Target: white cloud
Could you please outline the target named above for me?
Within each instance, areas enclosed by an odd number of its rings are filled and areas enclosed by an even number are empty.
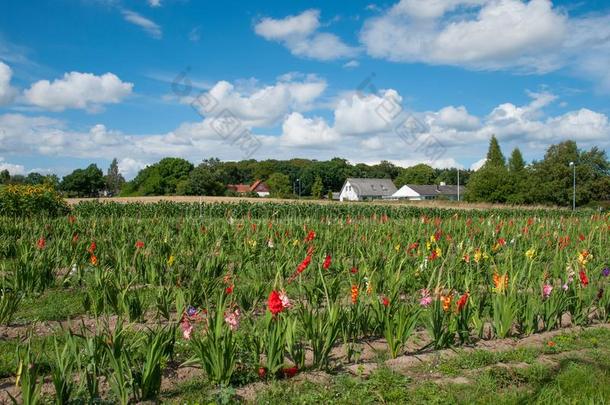
[[[159,40],[162,36],[162,30],[160,26],[148,18],[144,17],[137,13],[129,10],[121,10],[124,19],[128,22],[140,27],[148,33],[152,37]]]
[[[6,162],[4,158],[0,156],[0,172],[6,170],[12,175],[24,175],[26,172],[25,167],[22,165],[16,164],[12,164],[8,162]]]
[[[349,69],[358,67],[361,64],[356,60],[351,60],[349,61],[343,65],[344,68],[348,68]]]
[[[320,14],[319,10],[310,9],[305,11],[298,15],[294,15],[288,16],[282,19],[275,19],[268,17],[261,19],[254,27],[256,34],[268,40],[276,41],[281,43],[290,50],[293,55],[301,57],[322,60],[329,60],[353,57],[358,53],[358,49],[347,45],[338,37],[334,34],[317,31],[320,26],[319,18]]]
[[[123,158],[118,162],[119,172],[123,175],[125,179],[131,179],[136,176],[139,171],[149,165],[142,161],[131,158]]]
[[[299,113],[294,112],[287,117],[282,126],[282,134],[280,138],[281,145],[290,146],[322,146],[337,141],[339,138],[337,133],[322,119],[318,117],[314,118],[305,118]]]
[[[11,85],[12,72],[11,68],[7,65],[0,61],[0,106],[8,104],[15,98],[17,92]]]
[[[161,0],[148,0],[148,2],[149,6],[154,8],[159,7],[162,5],[161,2]]]
[[[354,94],[347,98],[342,99],[338,104],[334,112],[335,123],[335,127],[338,132],[345,134],[370,134],[388,130],[391,123],[385,109],[385,101],[390,107],[390,111],[395,106],[400,106],[402,99],[398,93],[394,90],[390,89],[380,95],[372,94],[362,95]]]
[[[477,171],[481,168],[483,167],[487,160],[486,158],[482,158],[474,163],[470,166],[470,170]]]
[[[274,85],[260,87],[255,83],[244,89],[238,89],[235,85],[225,81],[218,82],[206,93],[216,106],[213,110],[214,114],[226,109],[231,114],[240,120],[245,127],[266,127],[276,124],[289,112],[296,109],[301,110],[308,109],[311,105],[324,91],[327,85],[325,81],[314,75],[303,76],[296,74],[283,75]],[[207,115],[205,111],[201,111],[202,115]],[[187,99],[186,102],[192,102],[192,99]]]
[[[107,73],[99,76],[89,73],[70,72],[65,74],[62,79],[57,79],[52,82],[42,80],[32,84],[30,88],[24,91],[25,100],[32,105],[54,111],[62,111],[69,108],[84,109],[92,111],[98,110],[102,104],[117,103],[132,93],[133,84],[121,81],[115,74]]]
[[[430,125],[436,125],[443,128],[452,128],[458,130],[472,130],[480,127],[480,121],[477,117],[470,115],[464,106],[457,107],[451,106],[443,108],[437,112],[432,114],[429,121]]]
[[[553,8],[551,0],[533,0],[526,2],[519,0],[483,0],[479,1],[449,0],[435,0],[429,1],[403,0],[381,16],[367,20],[359,37],[371,56],[394,61],[457,65],[480,69],[517,68],[528,71],[546,72],[557,67],[557,61],[547,53],[562,44],[567,27],[567,17]],[[478,13],[464,13],[448,18],[446,14],[459,6],[472,6],[479,5]]]

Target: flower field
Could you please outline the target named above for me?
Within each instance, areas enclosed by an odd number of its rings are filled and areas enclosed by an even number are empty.
[[[7,392],[19,402],[31,404],[49,400],[64,404],[75,400],[126,403],[160,399],[169,381],[183,370],[194,370],[212,387],[242,387],[260,381],[283,380],[314,370],[337,370],[366,361],[365,351],[373,344],[392,358],[510,337],[521,338],[566,327],[605,323],[610,317],[609,218],[608,214],[507,210],[468,211],[363,205],[266,204],[116,204],[80,203],[68,215],[56,217],[0,217],[0,340],[14,344],[14,357],[0,361],[0,376],[12,385]],[[58,311],[43,311],[42,302]]]

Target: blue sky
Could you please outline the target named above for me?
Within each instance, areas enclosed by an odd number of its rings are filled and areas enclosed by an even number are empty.
[[[355,162],[375,163],[385,158],[405,167],[422,161],[438,167],[478,167],[492,133],[498,136],[507,155],[517,145],[529,160],[540,158],[549,144],[572,138],[584,149],[596,145],[610,151],[610,6],[606,1],[480,0],[311,1],[79,0],[7,1],[0,3],[0,168],[22,174],[33,170],[63,174],[94,161],[105,169],[114,156],[127,177],[165,156],[182,156],[194,162],[214,156],[227,160],[304,157],[322,159],[340,156]],[[190,92],[171,84],[182,78],[193,84]],[[232,122],[239,129],[228,134],[218,125]],[[200,106],[201,99],[213,100],[214,109]]]

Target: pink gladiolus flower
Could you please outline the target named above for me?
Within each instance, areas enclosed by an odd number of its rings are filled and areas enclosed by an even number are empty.
[[[191,339],[191,337],[193,330],[193,325],[188,321],[186,320],[181,323],[181,327],[183,334],[184,339],[189,340]]]
[[[226,314],[224,319],[225,321],[229,326],[232,331],[234,331],[238,329],[240,321],[240,313],[239,309],[237,309],[232,312],[230,312]]]
[[[292,305],[291,301],[290,300],[284,291],[281,291],[279,297],[283,307],[286,308],[286,309],[291,307]]]
[[[424,307],[430,306],[429,305],[432,303],[432,299],[430,295],[430,291],[427,289],[423,289],[419,292],[421,293],[420,305]]]
[[[553,287],[549,284],[545,284],[543,287],[543,296],[544,298],[548,298],[550,295],[553,289]]]

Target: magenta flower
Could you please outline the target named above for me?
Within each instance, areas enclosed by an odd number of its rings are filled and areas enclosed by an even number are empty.
[[[184,339],[189,340],[191,339],[191,337],[193,330],[193,325],[188,321],[186,320],[181,323],[181,327],[183,334]]]
[[[427,289],[422,289],[420,292],[421,295],[420,304],[422,307],[426,307],[430,305],[432,303],[432,299],[430,295],[430,291]]]
[[[543,296],[545,299],[549,297],[553,289],[553,287],[549,284],[545,284],[543,287]]]
[[[237,309],[232,312],[228,312],[225,316],[224,320],[229,326],[232,331],[234,331],[238,329],[240,321],[240,313],[239,309]]]

